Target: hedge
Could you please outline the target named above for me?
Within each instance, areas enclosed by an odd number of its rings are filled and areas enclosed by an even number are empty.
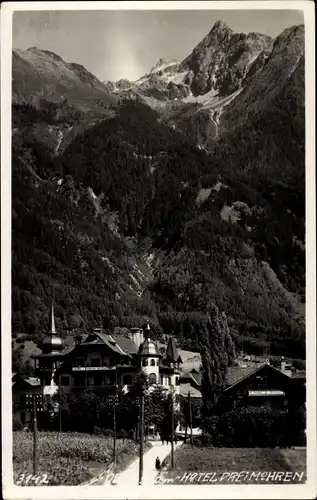
[[[273,447],[306,446],[305,432],[306,422],[305,408],[290,413],[287,409],[275,409],[265,406],[262,407],[250,407],[238,408],[219,415],[205,417],[202,423],[202,441],[207,444],[219,447]]]

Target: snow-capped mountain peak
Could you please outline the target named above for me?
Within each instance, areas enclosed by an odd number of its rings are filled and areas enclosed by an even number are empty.
[[[160,58],[156,64],[151,68],[150,73],[151,74],[163,71],[172,66],[175,66],[179,64],[179,62],[175,59],[164,58]]]

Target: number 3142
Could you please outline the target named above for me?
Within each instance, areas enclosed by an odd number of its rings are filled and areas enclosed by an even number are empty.
[[[48,478],[48,474],[34,475],[29,475],[25,473],[21,473],[18,480],[15,485],[22,485],[20,486],[36,484],[37,485],[45,485],[49,484]]]

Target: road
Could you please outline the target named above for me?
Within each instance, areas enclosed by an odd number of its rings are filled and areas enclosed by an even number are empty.
[[[159,457],[161,461],[170,454],[171,449],[171,445],[162,445],[160,441],[154,441],[150,450],[145,453],[143,457],[143,478],[142,487],[150,486],[154,485],[154,480],[158,472],[155,467],[155,463],[156,457]],[[139,472],[139,459],[137,458],[126,470],[118,474],[116,481],[117,486],[132,486],[130,487],[138,486]],[[175,449],[183,443],[177,442],[174,447]]]

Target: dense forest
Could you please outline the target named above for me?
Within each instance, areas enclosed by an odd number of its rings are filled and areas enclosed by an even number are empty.
[[[18,130],[13,137],[12,168],[13,183],[12,240],[12,324],[14,333],[25,333],[35,340],[45,333],[48,307],[53,296],[56,303],[57,325],[62,334],[79,329],[86,331],[102,323],[109,331],[115,326],[139,326],[149,317],[155,336],[173,332],[183,347],[198,350],[200,340],[195,326],[197,314],[204,314],[211,303],[226,313],[231,335],[238,349],[259,354],[266,353],[305,358],[305,331],[302,311],[305,300],[304,202],[305,170],[301,121],[291,122],[285,108],[288,95],[276,104],[275,112],[262,111],[247,125],[221,138],[208,153],[198,149],[191,140],[159,121],[155,111],[137,101],[125,101],[114,117],[99,122],[80,133],[57,156],[30,132],[35,123],[57,125],[56,111],[14,106],[13,123]],[[83,118],[72,114],[75,127]]]

